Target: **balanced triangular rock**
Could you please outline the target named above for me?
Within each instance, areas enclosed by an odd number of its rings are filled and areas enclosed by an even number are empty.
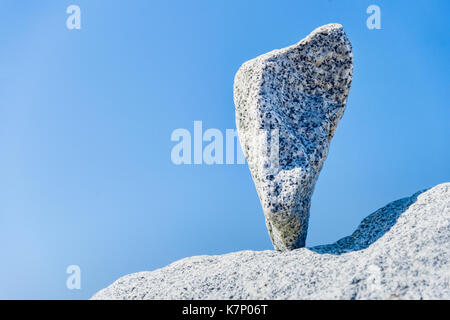
[[[263,209],[267,227],[275,249],[280,250],[290,250],[305,246],[308,224],[311,197],[319,174],[321,170],[338,123],[343,114],[352,79],[353,61],[351,45],[341,25],[337,24],[328,24],[317,29],[297,44],[262,55],[243,64],[235,76],[234,89],[234,97],[236,108],[236,121],[240,142],[247,160]]]

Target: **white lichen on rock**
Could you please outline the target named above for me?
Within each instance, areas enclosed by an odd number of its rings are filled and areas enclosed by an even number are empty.
[[[244,63],[235,76],[234,95],[236,110],[236,121],[240,142],[247,160],[263,209],[269,234],[275,249],[283,251],[305,246],[309,216],[310,202],[314,187],[328,152],[330,141],[343,114],[352,79],[353,61],[351,45],[341,25],[337,24],[329,24],[316,29],[299,43],[280,50],[275,50]]]

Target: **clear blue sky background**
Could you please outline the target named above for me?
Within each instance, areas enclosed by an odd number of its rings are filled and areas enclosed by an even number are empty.
[[[171,162],[170,153],[175,143],[169,140],[175,128],[193,129],[193,120],[203,120],[203,128],[236,128],[232,90],[234,74],[242,63],[263,53],[295,43],[319,26],[332,22],[342,23],[354,48],[354,77],[346,111],[335,136],[313,197],[307,246],[330,243],[351,233],[365,216],[388,203],[422,189],[450,180],[449,78],[450,62],[449,21],[450,1],[440,1],[272,1],[105,1],[95,0],[47,1],[1,0],[0,10],[0,298],[85,299],[127,273],[159,268],[186,256],[225,253],[241,250],[265,250],[272,249],[257,196],[247,165],[177,166]],[[82,290],[67,290],[65,269],[71,264],[80,265],[82,273]],[[66,29],[66,9],[71,3],[81,6],[82,30]],[[381,7],[381,30],[368,30],[366,9],[372,3]]]

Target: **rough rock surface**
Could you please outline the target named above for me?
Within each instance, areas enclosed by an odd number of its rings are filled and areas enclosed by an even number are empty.
[[[426,191],[419,192],[410,197],[393,202],[365,218],[353,234],[333,244],[284,252],[272,251],[245,251],[216,256],[197,256],[184,259],[152,272],[141,272],[124,276],[96,294],[91,299],[450,299],[449,279],[450,231],[450,183],[444,183]]]
[[[320,171],[327,155],[330,141],[343,114],[352,79],[353,65],[352,49],[341,24],[329,24],[316,29],[299,43],[280,50],[275,50],[244,63],[235,76],[234,95],[236,110],[236,121],[241,145],[246,158],[263,208],[267,227],[275,249],[280,250],[289,250],[304,247],[307,233],[311,197]]]

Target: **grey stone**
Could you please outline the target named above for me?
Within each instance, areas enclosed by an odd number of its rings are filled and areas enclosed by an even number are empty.
[[[91,299],[450,299],[449,279],[450,229],[450,183],[444,183],[425,191],[418,192],[412,196],[391,203],[365,218],[353,234],[338,241],[334,244],[281,252],[275,251],[244,251],[216,256],[198,256],[186,258],[154,271],[134,273],[121,278],[108,287],[95,294]]]
[[[353,65],[352,49],[341,24],[329,24],[316,29],[297,44],[262,55],[243,64],[235,76],[234,89],[234,97],[236,109],[236,121],[241,145],[246,158],[262,205],[269,234],[275,249],[283,251],[304,247],[307,233],[311,197],[320,171],[327,156],[330,142],[335,132],[337,125],[343,114],[352,79]]]

